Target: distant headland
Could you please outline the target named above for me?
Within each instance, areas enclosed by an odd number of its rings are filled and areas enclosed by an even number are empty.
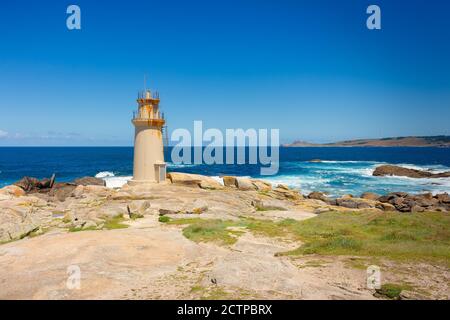
[[[326,143],[320,144],[297,140],[289,144],[284,144],[283,147],[450,147],[450,136],[442,135],[437,136],[419,136],[397,137],[392,137],[376,139],[361,139],[340,141],[331,143]]]

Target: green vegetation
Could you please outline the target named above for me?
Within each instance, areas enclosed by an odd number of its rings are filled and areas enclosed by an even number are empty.
[[[259,297],[257,293],[253,292],[240,288],[234,288],[225,290],[225,288],[217,285],[204,286],[199,283],[191,287],[190,293],[192,293],[196,298],[194,299],[207,300],[226,300],[231,299],[235,300],[248,299],[258,299]]]
[[[299,266],[299,268],[316,267],[323,267],[327,265],[326,261],[318,260],[311,260],[306,262],[301,266]]]
[[[340,213],[333,212],[322,214],[315,218],[294,223],[288,227],[285,231],[294,235],[306,244],[293,251],[285,253],[290,255],[305,254],[325,254],[371,256],[385,257],[400,260],[425,260],[429,259],[448,263],[450,259],[450,216],[444,213],[414,213],[410,214],[388,213]]]
[[[201,285],[195,285],[191,288],[190,292],[196,295],[201,300],[219,300],[230,299],[230,294],[220,287],[217,286],[205,287]]]
[[[227,228],[235,226],[235,222],[231,221],[213,220],[204,220],[200,219],[196,222],[183,229],[183,235],[187,238],[195,242],[217,242],[221,244],[230,245],[236,242],[238,237],[242,232],[230,230]]]
[[[450,217],[447,213],[434,212],[401,214],[393,212],[376,213],[370,212],[363,213],[359,212],[327,212],[311,219],[301,221],[286,219],[279,222],[242,218],[238,221],[204,220],[199,218],[191,219],[178,219],[169,221],[168,224],[189,225],[183,229],[184,236],[196,242],[202,242],[211,241],[229,245],[235,243],[242,231],[232,230],[236,227],[244,228],[255,234],[260,235],[304,242],[298,249],[278,254],[283,255],[322,254],[327,255],[351,255],[365,257],[384,257],[399,260],[431,260],[449,265],[450,257]]]
[[[100,228],[97,226],[92,226],[84,228],[83,226],[75,226],[71,227],[68,231],[70,232],[89,231],[103,229],[101,230],[105,230],[121,229],[130,227],[122,222],[125,220],[122,215],[119,216],[113,217],[108,217],[104,223],[102,228]]]
[[[132,213],[129,215],[131,220],[135,220],[137,219],[144,218],[144,215],[136,213]]]
[[[170,221],[171,220],[170,217],[166,216],[160,216],[158,220],[158,221],[162,223],[166,223]]]
[[[69,217],[65,216],[62,220],[63,223],[69,223],[73,220]]]
[[[205,288],[199,285],[196,285],[192,287],[190,291],[190,292],[194,293],[195,292],[201,292],[205,290]]]
[[[222,300],[229,299],[231,298],[229,293],[222,289],[222,288],[217,287],[212,289],[211,289],[204,293],[200,299],[203,300]]]
[[[19,239],[24,239],[25,237],[34,236],[35,236],[37,232],[38,232],[40,228],[39,227],[35,227],[35,228],[19,236]]]
[[[386,283],[381,286],[381,288],[376,290],[376,292],[380,295],[385,296],[391,299],[396,299],[396,300],[400,299],[400,295],[403,289],[404,290],[412,290],[411,286],[404,284],[402,285],[390,283]]]
[[[98,229],[94,226],[89,227],[85,228],[84,228],[80,226],[76,226],[78,227],[72,226],[74,227],[70,227],[68,231],[71,232],[88,231],[96,230]]]
[[[103,228],[108,230],[117,229],[121,229],[130,227],[128,225],[123,223],[124,219],[123,216],[115,216],[117,217],[110,218],[105,221]]]
[[[236,243],[238,236],[243,232],[230,229],[230,227],[235,227],[240,225],[239,222],[228,220],[227,221],[196,218],[189,219],[181,219],[171,220],[167,222],[168,224],[181,225],[189,225],[183,229],[183,235],[187,238],[195,242],[214,242],[225,245],[230,245]]]

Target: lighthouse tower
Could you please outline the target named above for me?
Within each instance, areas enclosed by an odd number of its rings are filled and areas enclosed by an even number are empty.
[[[159,107],[159,94],[156,92],[152,94],[150,90],[145,90],[137,95],[138,111],[134,112],[132,122],[135,127],[134,152],[133,179],[129,182],[131,185],[147,183],[157,183],[165,181],[166,175],[166,165],[164,161],[163,142],[163,136],[162,134],[165,122],[164,117],[160,112]]]

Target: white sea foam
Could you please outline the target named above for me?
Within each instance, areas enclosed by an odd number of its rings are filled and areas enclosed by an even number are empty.
[[[313,163],[303,161],[287,163],[288,165],[293,166],[300,171],[296,174],[289,174],[262,178],[274,184],[285,184],[293,188],[299,189],[302,193],[306,194],[312,191],[319,191],[328,192],[330,196],[339,196],[347,193],[358,194],[367,191],[371,191],[383,194],[394,191],[405,191],[413,193],[430,192],[434,194],[446,192],[450,191],[450,178],[428,178],[420,179],[397,176],[389,176],[377,177],[373,176],[373,172],[377,166],[388,163],[381,162],[359,161],[324,161],[321,163]],[[396,165],[419,170],[429,170],[435,173],[450,170],[448,167],[441,165],[424,165],[396,164]]]
[[[211,176],[211,178],[215,180],[222,185],[224,185],[222,177],[218,176]]]
[[[113,177],[114,177],[114,173],[112,172],[107,171],[103,171],[98,173],[94,176],[97,178]]]
[[[132,179],[132,176],[117,176],[112,172],[107,171],[103,171],[98,173],[95,175],[96,178],[100,178],[104,180],[106,184],[106,187],[111,188],[119,188],[126,184],[128,181]]]
[[[268,181],[274,185],[281,184],[285,184],[290,187],[298,189],[304,194],[314,191],[328,192],[329,196],[338,196],[348,193],[357,194],[367,191],[372,191],[383,194],[394,191],[404,191],[413,193],[428,192],[437,193],[450,192],[450,178],[424,178],[420,179],[396,176],[389,176],[375,177],[372,175],[374,170],[378,165],[387,164],[383,162],[365,161],[323,161],[323,163],[312,163],[303,161],[289,163],[289,165],[294,165],[296,170],[299,169],[299,173],[284,174],[276,176],[258,177],[258,179]],[[115,176],[113,172],[104,171],[99,173],[95,176],[105,180],[107,187],[113,188],[117,188],[121,187],[129,181],[133,177],[129,176]],[[450,171],[450,168],[440,165],[415,165],[407,164],[396,164],[396,165],[419,170],[430,170],[434,172]],[[215,180],[223,184],[222,176],[210,176]],[[173,168],[180,168],[189,166],[191,165],[175,165],[167,164]],[[244,178],[251,178],[248,176],[241,176]]]
[[[322,160],[319,162],[314,162],[308,161],[308,163],[320,163],[339,164],[347,164],[345,163],[354,164],[360,163],[373,164],[379,164],[383,162],[369,161],[359,161],[341,160],[343,161],[337,160]]]
[[[167,167],[170,168],[184,168],[197,166],[197,164],[176,164],[169,162],[167,162]]]
[[[115,177],[108,177],[102,178],[105,180],[106,184],[107,187],[112,188],[120,188],[124,185],[130,180],[132,179],[132,176],[119,176]]]
[[[442,165],[422,165],[404,164],[397,164],[397,165],[405,168],[423,171],[428,171],[432,173],[440,173],[448,171],[450,171],[450,168]]]

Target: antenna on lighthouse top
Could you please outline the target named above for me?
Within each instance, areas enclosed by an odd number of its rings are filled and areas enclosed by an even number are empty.
[[[146,74],[144,74],[144,94],[146,91]]]

